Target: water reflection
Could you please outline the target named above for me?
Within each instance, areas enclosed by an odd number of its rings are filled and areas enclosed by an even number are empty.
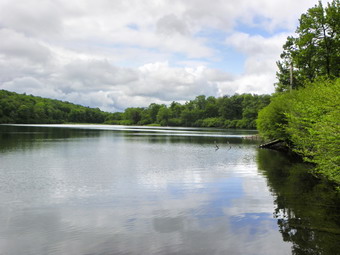
[[[23,125],[24,126],[16,125],[0,125],[0,153],[2,152],[14,150],[19,149],[23,150],[27,149],[28,150],[48,145],[47,141],[48,142],[65,141],[69,139],[72,139],[84,137],[95,137],[100,135],[100,130],[83,130],[68,128],[63,128],[39,126]]]
[[[146,140],[151,143],[184,143],[207,144],[211,145],[212,141],[223,147],[230,148],[229,144],[233,145],[250,144],[258,142],[252,139],[245,139],[257,133],[255,130],[224,130],[218,129],[196,128],[156,127],[158,128],[149,127],[131,126],[93,125],[60,125],[62,124],[38,125],[33,124],[31,125],[0,125],[0,152],[15,149],[31,149],[38,146],[47,146],[46,142],[50,142],[59,140],[64,141],[72,139],[82,138],[97,137],[103,135],[112,134],[112,130],[116,134],[118,134],[134,141],[139,140],[144,141]]]
[[[196,130],[197,133],[209,132],[210,136],[192,136],[192,128],[189,135],[176,136],[173,131],[166,135],[155,132],[151,135],[136,135],[137,130],[103,130],[101,126],[71,128],[67,126],[62,128],[32,127],[15,127],[6,131],[14,141],[2,144],[0,154],[0,253],[11,254],[193,254],[290,254],[291,244],[282,240],[277,221],[273,217],[274,199],[268,189],[266,181],[258,171],[256,160],[256,143],[243,139],[246,133],[237,131],[228,133],[217,130],[214,138],[214,131]],[[215,140],[220,144],[220,149],[216,151],[214,145]],[[182,130],[180,134],[187,134],[187,130]]]
[[[292,250],[293,254],[339,254],[340,248],[340,199],[339,194],[335,193],[331,184],[313,177],[308,171],[310,166],[297,162],[292,158],[278,152],[266,150],[260,150],[258,154],[259,167],[264,175],[267,177],[269,187],[276,197],[275,202],[276,207],[274,214],[284,241],[291,242],[293,246]]]

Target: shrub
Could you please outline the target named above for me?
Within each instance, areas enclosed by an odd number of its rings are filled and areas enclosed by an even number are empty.
[[[262,136],[267,139],[276,139],[289,140],[289,136],[286,131],[287,120],[286,113],[290,111],[291,105],[291,101],[294,96],[293,94],[285,93],[281,93],[272,98],[270,104],[259,112],[257,122],[256,120],[257,128]]]
[[[291,146],[292,150],[301,155],[305,160],[316,164],[315,170],[324,175],[331,180],[340,183],[340,98],[340,79],[331,81],[327,80],[321,80],[317,81],[312,84],[306,84],[305,88],[294,91],[278,95],[272,98],[272,102],[265,108],[259,112],[259,117],[257,121],[257,126],[261,135],[266,138],[275,139],[282,139],[288,142]]]
[[[223,120],[224,119],[220,118],[214,117],[216,118],[207,118],[202,121],[202,127],[223,127]]]

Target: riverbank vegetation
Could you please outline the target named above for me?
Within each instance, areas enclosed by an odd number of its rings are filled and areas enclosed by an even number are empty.
[[[73,123],[100,123],[126,125],[147,125],[170,126],[204,127],[247,128],[255,128],[258,111],[268,105],[270,101],[270,95],[257,95],[247,94],[219,97],[221,98],[210,97],[206,98],[204,95],[198,96],[193,100],[187,101],[184,105],[174,101],[169,105],[151,103],[148,107],[132,107],[128,108],[123,112],[118,112],[112,113],[104,112],[97,108],[91,108],[60,101],[16,93],[3,90],[0,90],[0,123]]]
[[[317,165],[315,171],[321,173],[333,181],[340,183],[340,83],[340,79],[335,80],[322,80],[309,84],[306,88],[293,91],[290,93],[284,93],[274,96],[270,105],[259,112],[258,125],[258,129],[261,135],[268,139],[280,139],[285,141],[292,150],[302,156],[307,162],[311,162]]]
[[[235,94],[237,95],[227,96],[217,98],[213,97],[198,96],[193,100],[187,101],[184,105],[174,101],[169,105],[151,103],[147,108],[127,108],[123,113],[113,113],[108,116],[107,123],[113,124],[134,125],[149,125],[172,126],[201,127],[239,128],[248,128],[252,129],[256,128],[256,120],[259,111],[270,103],[270,95]]]
[[[282,139],[295,152],[302,156],[306,161],[316,164],[315,171],[340,184],[340,81],[339,77],[340,69],[340,7],[339,0],[334,0],[324,8],[321,2],[301,16],[300,24],[296,31],[297,37],[288,37],[280,61],[278,61],[279,72],[277,74],[278,82],[276,86],[277,93],[273,95],[271,102],[268,106],[261,110],[257,122],[257,127],[261,135],[268,139]]]

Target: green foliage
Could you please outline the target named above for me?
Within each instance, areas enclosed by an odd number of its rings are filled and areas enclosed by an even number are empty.
[[[292,69],[293,88],[303,87],[306,82],[313,82],[316,78],[324,76],[331,78],[339,77],[340,69],[340,10],[340,5],[339,0],[335,0],[327,4],[327,8],[322,5],[321,1],[316,5],[308,10],[306,14],[302,14],[299,20],[299,25],[296,30],[297,37],[289,36],[283,47],[284,51],[281,55],[281,60],[277,62],[279,70],[277,73],[278,82],[275,89],[279,92],[290,90],[291,71]]]
[[[123,120],[127,121],[125,123],[125,124],[128,123],[130,125],[134,125],[139,124],[140,120],[141,122],[142,116],[143,108],[137,108],[129,107],[131,108],[127,108],[123,114]]]
[[[183,105],[177,102],[173,102],[168,106],[161,104],[152,103],[146,108],[128,108],[122,113],[114,113],[108,114],[105,123],[111,124],[132,125],[149,125],[172,126],[205,127],[234,128],[245,128],[252,129],[256,128],[256,120],[258,111],[268,105],[270,101],[270,95],[235,94],[237,95],[216,98],[212,96],[206,97],[203,95],[198,96],[193,100],[187,102]]]
[[[202,121],[200,126],[205,127],[222,127],[224,126],[224,122],[223,118],[213,117],[209,118],[207,118],[200,121]]]
[[[123,113],[119,112],[117,112],[113,113],[107,114],[105,121],[105,123],[110,124],[117,125],[121,121],[123,117],[122,118]]]
[[[27,95],[23,95],[3,90],[0,90],[0,123],[63,123],[67,122],[90,123],[103,123],[108,114],[96,108],[95,109],[60,101]]]
[[[291,93],[284,93],[273,97],[270,105],[260,111],[257,123],[261,135],[267,138],[276,139],[283,139],[289,144],[295,152],[303,156],[304,159],[317,165],[316,170],[326,176],[330,179],[340,183],[340,109],[340,79],[335,80],[320,80],[310,84],[306,84],[305,88],[294,91]]]
[[[242,119],[242,103],[244,99],[245,98],[238,96],[240,95],[235,95],[231,97],[226,96],[220,99],[220,103],[221,107],[220,106],[219,111],[222,117],[225,119],[229,120]]]
[[[296,32],[297,37],[289,36],[283,47],[284,51],[281,55],[281,60],[277,62],[279,70],[277,76],[276,91],[282,93],[274,95],[270,104],[259,112],[259,117],[257,121],[257,127],[263,137],[270,139],[280,139],[285,140],[292,150],[301,155],[306,161],[316,164],[315,171],[340,184],[340,121],[340,100],[339,96],[340,86],[339,76],[340,72],[340,0],[334,0],[325,7],[320,2],[301,16]]]
[[[270,105],[264,108],[259,112],[257,122],[257,128],[262,136],[267,139],[281,139],[288,140],[289,136],[286,130],[287,120],[286,113],[290,110],[291,104],[291,98],[294,97],[290,94],[286,94],[277,94],[273,97],[272,97]]]
[[[315,170],[320,171],[326,175],[331,179],[338,181],[340,183],[340,110],[340,78],[333,82],[327,81],[319,81],[306,87],[305,89],[298,91],[296,100],[292,101],[291,110],[286,114],[288,122],[286,129],[290,136],[291,141],[294,145],[294,150],[305,157],[305,159],[319,165]]]
[[[170,118],[168,122],[168,125],[171,126],[183,126],[182,121],[182,119],[178,118]]]
[[[88,123],[103,123],[117,125],[142,125],[175,126],[210,127],[231,128],[256,128],[256,120],[258,111],[270,103],[270,95],[257,95],[247,94],[228,96],[217,98],[211,96],[207,98],[203,95],[198,96],[193,100],[187,102],[183,105],[177,102],[173,102],[168,106],[161,104],[152,103],[147,108],[137,107],[132,107],[126,108],[124,112],[106,113],[99,110],[98,108],[94,109],[56,100],[46,99],[38,97],[23,95],[3,90],[0,93],[0,123],[63,123],[67,122]]]
[[[170,116],[171,118],[171,113],[169,109],[164,105],[163,106],[159,108],[157,115],[157,123],[158,123],[163,126],[167,126],[168,124]]]

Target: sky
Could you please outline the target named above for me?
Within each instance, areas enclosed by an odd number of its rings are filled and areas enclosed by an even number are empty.
[[[184,103],[200,95],[213,96],[217,97],[239,93],[269,94],[274,92],[276,65],[287,37],[294,34],[300,15],[316,4],[316,0],[142,0],[0,0],[0,88],[11,91],[62,100],[111,112],[122,111],[128,107],[146,107],[152,103],[169,104],[173,101]]]

